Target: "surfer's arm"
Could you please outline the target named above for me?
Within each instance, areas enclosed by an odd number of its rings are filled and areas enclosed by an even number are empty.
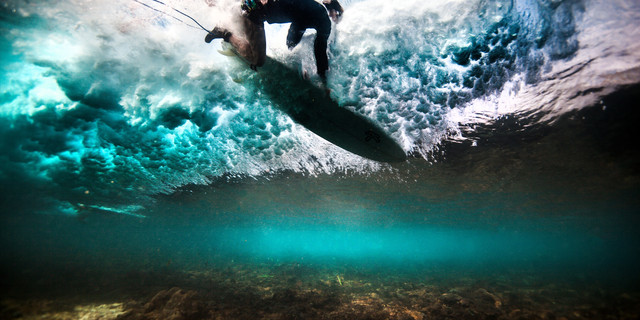
[[[265,62],[266,58],[266,40],[264,26],[263,22],[256,23],[248,20],[249,25],[247,34],[251,49],[251,60],[252,66],[259,67],[263,66]]]
[[[229,37],[227,41],[231,43],[241,57],[255,69],[263,65],[266,59],[266,40],[263,22],[254,22],[244,17],[243,22],[243,37],[240,37],[234,34]]]

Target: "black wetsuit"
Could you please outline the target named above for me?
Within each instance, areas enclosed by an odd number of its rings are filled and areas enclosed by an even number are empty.
[[[291,48],[295,47],[301,40],[304,33],[307,28],[311,28],[315,29],[317,33],[314,45],[314,50],[318,74],[324,78],[328,67],[327,44],[331,31],[331,22],[324,6],[313,0],[269,0],[269,2],[251,15],[249,18],[255,22],[261,23],[265,21],[269,23],[291,23],[287,38],[287,46]]]

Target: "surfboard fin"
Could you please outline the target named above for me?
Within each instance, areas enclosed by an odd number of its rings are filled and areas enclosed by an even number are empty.
[[[234,54],[233,50],[226,48],[228,49],[221,50],[217,50],[218,52],[219,53],[225,56],[231,57],[235,56],[235,52]]]

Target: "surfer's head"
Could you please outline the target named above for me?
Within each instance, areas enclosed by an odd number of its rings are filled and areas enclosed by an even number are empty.
[[[258,9],[262,6],[262,2],[261,4],[260,0],[243,0],[243,2],[241,6],[241,9],[248,14],[251,14],[254,10]]]

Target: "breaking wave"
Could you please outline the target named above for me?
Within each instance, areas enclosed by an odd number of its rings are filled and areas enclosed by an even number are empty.
[[[69,214],[91,207],[135,214],[137,203],[187,184],[205,184],[222,177],[257,176],[286,171],[308,174],[369,173],[393,168],[364,159],[337,148],[300,126],[239,78],[238,68],[230,65],[227,57],[216,53],[220,43],[204,44],[204,33],[190,21],[152,0],[146,7],[135,1],[95,1],[69,0],[54,2],[5,1],[1,8],[2,56],[0,100],[0,178],[15,183],[2,192],[22,204],[32,194],[48,194],[38,206]],[[546,125],[565,113],[599,103],[601,96],[640,81],[640,29],[640,4],[634,1],[468,0],[391,2],[376,0],[346,2],[344,18],[332,33],[329,86],[339,104],[374,120],[415,157],[429,159],[443,141],[469,141],[475,127],[485,125],[512,115],[528,125]],[[296,68],[313,70],[312,32],[307,32],[301,45],[291,52],[285,47],[286,25],[267,26],[268,54]],[[227,1],[166,1],[167,5],[181,9],[209,28],[226,19],[227,9],[238,4]]]

